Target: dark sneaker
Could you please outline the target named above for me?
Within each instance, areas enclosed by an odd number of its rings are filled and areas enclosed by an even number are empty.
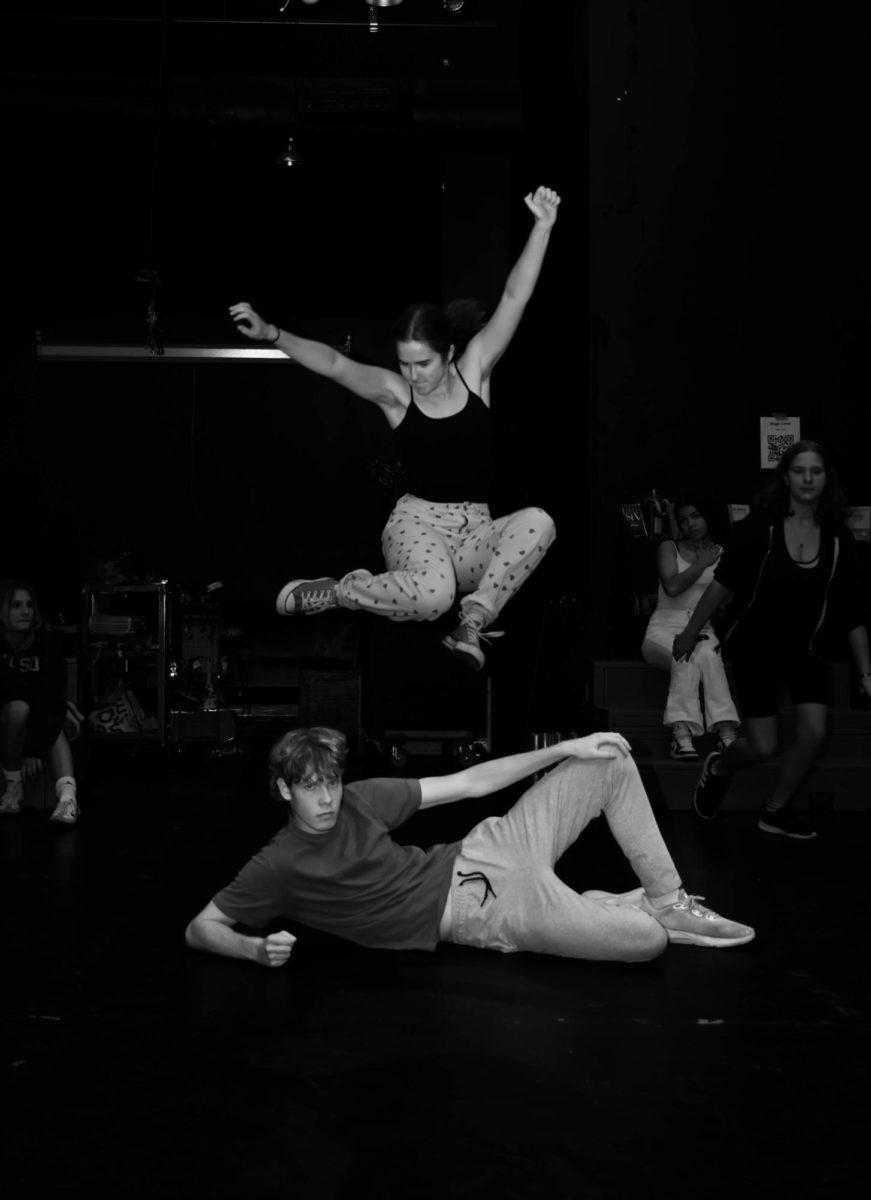
[[[442,639],[442,644],[447,647],[457,661],[473,671],[480,671],[485,663],[485,656],[480,643],[503,635],[500,631],[483,632],[482,625],[487,616],[481,610],[474,608],[462,611],[459,624],[455,630]]]
[[[678,761],[697,761],[699,757],[698,752],[689,737],[678,737],[676,736],[671,739],[669,754],[672,759]]]
[[[810,826],[805,818],[789,805],[775,812],[769,812],[763,808],[758,821],[758,828],[764,832],[776,835],[799,840],[810,840],[817,837],[817,833]]]
[[[717,735],[716,748],[721,754],[733,743],[737,740],[737,736],[734,727],[728,726],[716,730]]]
[[[310,615],[338,607],[337,580],[331,577],[321,577],[312,580],[300,579],[292,580],[281,589],[276,600],[276,609],[280,615]]]
[[[701,774],[693,794],[692,801],[693,809],[698,816],[708,820],[713,819],[717,814],[725,794],[731,783],[731,778],[714,774],[712,770],[713,764],[722,758],[722,753],[716,750],[708,754],[704,762]]]
[[[726,919],[700,903],[703,897],[691,895],[681,889],[674,904],[660,910],[646,901],[643,908],[665,927],[670,942],[696,945],[715,948],[726,948],[745,944],[755,938],[755,932],[751,927]]]

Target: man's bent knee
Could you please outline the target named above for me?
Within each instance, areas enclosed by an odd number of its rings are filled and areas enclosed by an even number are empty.
[[[649,961],[660,956],[668,946],[668,936],[664,927],[653,917],[648,917],[647,921],[634,927],[628,940],[626,958],[628,962]]]

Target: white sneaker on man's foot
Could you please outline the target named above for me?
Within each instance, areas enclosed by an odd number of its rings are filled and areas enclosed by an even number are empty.
[[[684,889],[679,889],[675,902],[662,908],[658,908],[648,901],[644,902],[645,911],[656,918],[666,930],[670,942],[683,943],[715,948],[724,948],[742,945],[754,939],[756,933],[751,927],[735,922],[721,916],[700,903],[703,897],[688,894]]]
[[[320,577],[316,579],[300,579],[292,580],[281,589],[276,600],[276,609],[280,615],[311,615],[338,607],[338,581],[331,577]]]

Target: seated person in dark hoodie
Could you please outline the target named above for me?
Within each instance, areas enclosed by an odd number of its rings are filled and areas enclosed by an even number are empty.
[[[777,719],[780,685],[785,684],[795,711],[795,737],[784,753],[777,784],[763,806],[757,826],[766,833],[804,840],[817,836],[794,806],[795,796],[814,768],[825,738],[828,708],[827,666],[823,647],[834,637],[846,636],[865,695],[871,698],[871,662],[867,630],[863,620],[863,590],[856,544],[844,522],[849,509],[825,450],[816,442],[804,440],[794,443],[782,456],[757,510],[735,526],[711,582],[683,632],[675,638],[673,652],[676,661],[691,653],[703,625],[724,602],[728,604],[725,630],[721,631],[722,652],[732,667],[734,690],[745,733],[723,751],[713,751],[706,759],[692,800],[696,814],[709,820],[715,816],[735,771],[774,756],[778,748]]]

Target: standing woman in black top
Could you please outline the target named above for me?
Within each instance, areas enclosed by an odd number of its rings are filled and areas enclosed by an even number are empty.
[[[524,199],[535,220],[529,238],[505,285],[501,299],[489,320],[475,321],[475,306],[450,306],[445,313],[431,304],[416,305],[402,313],[394,332],[400,373],[357,363],[324,344],[298,337],[266,322],[245,302],[231,306],[230,314],[245,337],[274,344],[300,364],[380,406],[396,437],[409,488],[389,517],[381,539],[387,572],[377,575],[357,569],[340,578],[293,579],[278,592],[277,609],[283,615],[309,614],[336,607],[360,608],[398,620],[432,621],[450,610],[458,593],[463,596],[459,624],[443,642],[460,661],[477,671],[485,664],[481,639],[502,608],[540,562],[555,537],[553,520],[539,508],[528,508],[493,521],[488,504],[493,465],[490,383],[491,372],[511,341],[535,287],[561,200],[555,192],[542,186]]]
[[[673,655],[678,662],[692,652],[701,627],[724,602],[728,603],[727,628],[720,639],[724,655],[731,663],[735,693],[745,733],[721,753],[714,751],[706,760],[692,803],[698,816],[713,818],[734,772],[775,755],[777,748],[777,717],[781,683],[787,687],[795,712],[795,741],[785,750],[776,787],[765,803],[758,824],[764,832],[803,840],[816,836],[793,806],[794,797],[813,769],[825,738],[828,708],[826,652],[834,639],[847,639],[865,697],[871,698],[871,665],[858,558],[852,534],[844,522],[849,509],[825,450],[817,442],[796,441],[782,456],[759,510],[735,525],[713,578],[685,629],[674,640]]]

